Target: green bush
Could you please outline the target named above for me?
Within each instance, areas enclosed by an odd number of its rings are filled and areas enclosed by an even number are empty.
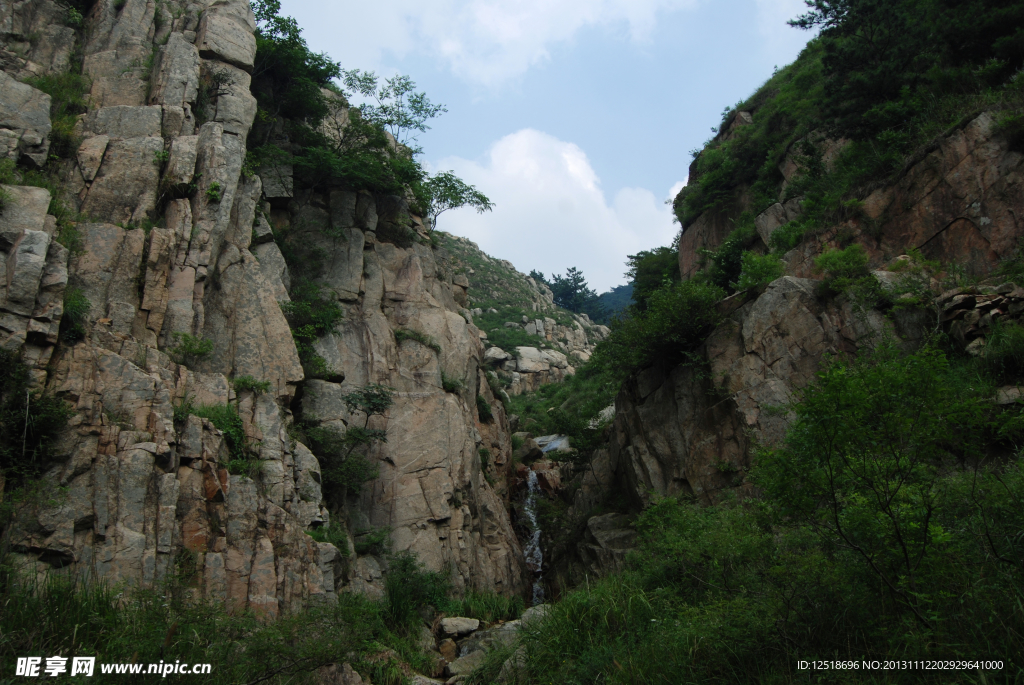
[[[990,388],[976,383],[969,364],[951,362],[931,347],[908,355],[890,340],[852,360],[831,359],[791,408],[796,417],[781,445],[757,450],[753,479],[764,498],[739,502],[727,495],[713,507],[683,498],[657,498],[635,521],[639,545],[621,573],[587,583],[564,595],[520,642],[533,682],[682,683],[793,683],[807,680],[796,664],[806,654],[826,654],[837,660],[954,659],[991,649],[1004,656],[1004,671],[976,674],[979,683],[1024,670],[1024,568],[1017,561],[1024,552],[1024,510],[1019,507],[1024,488],[1021,455],[1010,449],[1020,439],[1021,407],[998,408],[989,401]],[[919,672],[883,675],[877,682],[951,683],[948,673]],[[502,664],[488,662],[473,682],[494,682]],[[870,682],[860,671],[848,677],[838,673],[833,682]],[[1004,461],[987,459],[985,455],[1004,454]]]
[[[594,361],[622,375],[658,360],[677,363],[686,352],[695,349],[721,320],[716,304],[726,295],[724,291],[716,286],[691,280],[672,285],[654,292],[648,298],[647,309],[643,312],[632,312],[630,316],[613,322],[610,336],[595,349]]]
[[[242,468],[251,468],[244,463],[252,460],[249,441],[245,434],[243,422],[235,406],[231,405],[218,405],[204,404],[192,407],[191,414],[201,418],[207,419],[224,434],[231,456],[232,462],[239,462],[235,467]]]
[[[328,368],[325,360],[316,351],[314,345],[316,340],[335,331],[344,314],[333,291],[309,280],[303,280],[293,285],[290,301],[279,303],[289,323],[298,354],[308,378],[327,378],[334,376],[334,371]]]
[[[827,279],[836,280],[842,279],[848,281],[867,275],[869,259],[861,244],[853,244],[844,249],[832,249],[819,255],[815,259],[815,266],[820,270],[825,272]]]
[[[461,379],[447,376],[444,371],[441,372],[442,386],[445,392],[452,393],[459,393],[464,389],[465,385]]]
[[[476,403],[478,411],[479,418],[481,422],[491,422],[493,419],[493,414],[489,402],[481,395],[477,395]]]
[[[348,492],[358,490],[364,483],[374,480],[379,475],[379,465],[362,452],[374,442],[387,442],[386,430],[368,428],[372,417],[385,415],[393,403],[395,390],[386,386],[371,384],[346,394],[341,398],[352,415],[364,414],[363,426],[351,423],[344,432],[332,427],[321,425],[315,419],[309,418],[301,420],[302,437],[320,461],[326,496],[340,503]]]
[[[646,251],[642,251],[634,255],[628,255],[626,276],[633,286],[632,300],[639,311],[644,311],[650,294],[668,284],[678,282],[680,278],[678,248],[673,247],[661,247]]]
[[[318,542],[323,542],[333,544],[343,556],[348,556],[349,552],[347,531],[338,521],[332,520],[328,526],[320,526],[307,532],[308,535]]]
[[[744,252],[741,261],[741,272],[739,280],[734,284],[735,290],[743,290],[762,287],[784,275],[785,270],[784,265],[777,255],[772,254],[760,255],[750,252]]]
[[[336,601],[315,604],[297,612],[279,615],[272,620],[251,611],[230,611],[223,604],[195,600],[188,586],[195,578],[195,560],[188,555],[178,555],[168,583],[149,590],[123,586],[110,587],[66,574],[52,573],[38,579],[15,574],[10,556],[0,557],[0,620],[0,659],[9,664],[25,654],[95,655],[99,663],[210,663],[217,682],[282,684],[317,681],[319,668],[336,663],[340,654],[365,678],[375,683],[399,683],[377,677],[385,667],[402,674],[395,666],[404,662],[421,671],[428,670],[430,661],[409,638],[395,634],[386,623],[382,604],[353,593],[340,593]],[[127,679],[123,676],[103,676],[98,665],[92,680],[103,683]],[[392,659],[380,659],[391,649]]]
[[[986,337],[984,350],[980,358],[981,366],[994,382],[1002,385],[1014,383],[1024,379],[1024,326],[1013,322],[1004,323],[997,321],[993,326],[991,331]]]
[[[202,337],[180,332],[174,332],[173,337],[177,344],[167,352],[175,362],[191,368],[201,360],[209,356],[214,348],[213,341]]]
[[[421,564],[411,552],[406,551],[391,555],[388,560],[388,571],[385,581],[385,594],[383,602],[384,617],[393,629],[403,632],[410,632],[423,623],[418,611],[422,606],[442,606],[447,603],[452,587],[449,574],[429,571]]]
[[[78,116],[86,112],[88,108],[86,97],[90,87],[89,79],[81,74],[68,72],[59,74],[50,74],[29,78],[26,83],[51,96],[51,109],[50,154],[62,159],[71,159],[76,154],[82,138],[76,131]]]
[[[213,182],[206,188],[205,193],[206,198],[211,202],[217,203],[221,201],[222,189],[220,182]]]
[[[440,355],[442,348],[434,339],[428,335],[414,330],[399,328],[394,331],[396,343],[399,344],[405,340],[413,340],[434,351]]]
[[[44,472],[58,456],[53,451],[59,436],[75,412],[68,404],[48,392],[31,389],[30,369],[22,363],[19,355],[0,349],[0,400],[0,473],[4,475],[5,485],[1,493],[19,487]],[[0,528],[5,523],[0,519]]]
[[[79,288],[69,285],[65,290],[63,304],[63,315],[61,321],[61,337],[66,342],[72,343],[84,338],[86,333],[85,324],[92,305]]]
[[[263,394],[270,392],[272,385],[270,381],[260,381],[250,375],[245,375],[232,379],[232,386],[236,392],[250,391],[257,395]]]
[[[391,548],[391,529],[388,527],[381,527],[357,532],[354,544],[356,553],[362,555],[368,554],[379,555],[385,554]]]

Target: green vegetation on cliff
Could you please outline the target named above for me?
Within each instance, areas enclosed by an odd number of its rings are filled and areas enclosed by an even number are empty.
[[[761,447],[753,477],[764,495],[758,500],[703,506],[681,497],[656,500],[634,522],[641,539],[624,572],[578,587],[553,606],[549,618],[523,638],[530,683],[837,682],[1014,682],[1024,676],[1024,544],[1023,472],[1019,449],[1024,443],[1024,415],[1020,404],[1002,408],[989,401],[993,387],[1018,375],[994,372],[985,361],[952,361],[931,346],[907,356],[896,342],[886,342],[854,360],[832,359],[791,408],[796,417],[783,443]],[[1003,665],[946,671],[863,672],[862,662],[892,659],[995,659]],[[798,668],[798,660],[857,661],[858,669],[818,675]],[[491,682],[497,671],[484,671],[476,682]]]
[[[1017,77],[1024,62],[1024,8],[1020,3],[992,0],[953,3],[946,0],[851,1],[814,0],[810,12],[792,23],[803,28],[822,28],[794,63],[780,70],[749,98],[726,110],[717,136],[695,152],[689,183],[673,202],[684,231],[703,213],[731,212],[737,227],[726,243],[705,256],[709,269],[706,276],[722,287],[732,287],[740,273],[741,252],[756,241],[752,218],[776,202],[802,197],[802,216],[772,233],[772,248],[783,252],[797,245],[805,235],[860,215],[862,198],[897,175],[938,136],[976,116],[983,108],[998,111],[1001,132],[1016,142],[1024,120],[1024,79]],[[784,189],[782,165],[787,156],[799,166],[799,174]]]

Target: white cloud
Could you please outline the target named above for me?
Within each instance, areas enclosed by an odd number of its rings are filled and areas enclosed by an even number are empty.
[[[524,129],[503,137],[493,144],[480,163],[451,156],[431,166],[437,169],[452,170],[490,197],[495,204],[493,212],[481,215],[467,208],[441,215],[438,229],[474,240],[486,253],[511,261],[523,273],[535,268],[549,276],[575,266],[583,272],[591,287],[600,292],[623,283],[626,255],[670,243],[678,228],[672,221],[671,207],[663,201],[674,195],[684,182],[676,183],[670,194],[659,198],[644,188],[622,188],[609,203],[583,149],[534,129]]]
[[[440,60],[457,75],[473,83],[494,87],[547,60],[552,46],[570,41],[582,28],[626,26],[632,41],[642,41],[648,38],[661,13],[695,6],[698,0],[519,0],[513,3],[506,0],[386,0],[359,4],[284,0],[283,13],[295,16],[313,44],[328,45],[331,56],[345,64],[384,68],[385,53],[400,59],[409,55],[424,54]]]

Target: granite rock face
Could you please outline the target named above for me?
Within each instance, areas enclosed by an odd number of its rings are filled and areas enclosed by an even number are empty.
[[[4,187],[12,200],[0,213],[0,346],[21,353],[37,388],[53,392],[75,410],[44,484],[62,496],[21,508],[9,532],[20,564],[38,572],[62,565],[111,581],[155,587],[188,557],[193,595],[271,616],[349,591],[380,594],[387,559],[315,541],[307,532],[333,522],[347,527],[351,541],[370,529],[390,527],[394,551],[412,550],[431,569],[453,568],[457,587],[516,594],[525,590],[523,561],[503,497],[511,449],[507,417],[486,383],[479,332],[459,312],[455,286],[423,239],[398,244],[376,234],[379,208],[391,236],[401,222],[423,231],[404,199],[334,189],[318,196],[289,182],[288,194],[242,172],[247,135],[256,112],[249,76],[255,51],[253,14],[245,0],[219,0],[202,4],[129,0],[116,10],[113,2],[97,2],[68,47],[80,49],[91,86],[89,111],[80,118],[81,147],[61,167],[68,189],[61,199],[90,218],[73,226],[80,240],[74,253],[58,243],[57,217],[47,214],[51,195],[41,188]],[[0,49],[30,56],[0,60],[0,140],[22,165],[48,160],[41,146],[50,127],[48,97],[18,80],[64,67],[59,54],[25,53],[20,38],[62,22],[67,9],[52,0],[29,0],[0,6]],[[368,453],[381,475],[328,511],[319,459],[289,432],[296,411],[341,429],[361,417],[348,415],[342,396],[372,382],[396,388],[396,402],[380,425],[390,438]],[[296,282],[312,277],[335,295],[346,316],[335,332],[315,344],[332,371],[328,381],[307,379],[280,302],[287,301]],[[225,436],[209,421],[174,409],[186,403],[231,405],[237,408],[259,472],[254,478],[235,472]],[[62,336],[63,301],[68,287],[89,301],[80,340]],[[220,83],[197,127],[195,110],[203,77]],[[189,337],[208,340],[212,349],[181,364],[180,347]],[[270,383],[266,394],[234,390],[230,379],[245,376]],[[395,341],[398,329],[414,330],[436,341],[441,352],[410,339]],[[441,372],[464,383],[458,394],[443,391]],[[492,419],[479,421],[476,395],[492,404]],[[285,254],[300,254],[300,279],[290,273]],[[478,453],[485,446],[494,456],[483,466]],[[326,269],[312,267],[326,253]]]

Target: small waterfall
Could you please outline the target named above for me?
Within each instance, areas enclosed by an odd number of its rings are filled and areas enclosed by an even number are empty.
[[[536,506],[539,489],[537,473],[530,469],[528,477],[528,492],[524,507],[525,513],[531,524],[533,532],[524,549],[524,554],[527,565],[536,574],[533,589],[532,605],[536,606],[544,602],[544,590],[541,582],[542,576],[543,555],[540,544],[541,531],[537,523]]]

